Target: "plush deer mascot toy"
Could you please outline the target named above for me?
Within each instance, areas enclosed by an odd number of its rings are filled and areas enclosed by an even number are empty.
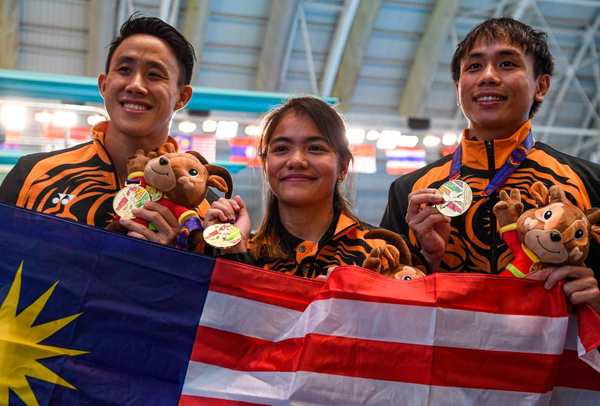
[[[139,150],[127,159],[128,183],[138,185],[147,191],[151,199],[168,208],[177,218],[181,228],[177,243],[180,248],[194,247],[203,242],[201,221],[195,209],[205,198],[209,187],[213,187],[225,193],[226,199],[231,196],[233,188],[233,182],[230,174],[225,168],[215,165],[208,164],[207,160],[200,154],[194,151],[189,151],[182,153],[175,152],[172,144],[166,143],[157,151],[152,151],[146,156],[143,150]],[[118,214],[112,223],[106,228],[125,233],[129,231],[118,222]],[[135,217],[134,221],[152,228],[154,227],[145,220]],[[117,199],[127,200],[126,196],[117,195]]]
[[[592,208],[584,212],[574,205],[566,198],[564,190],[559,186],[552,186],[549,190],[539,181],[532,185],[531,193],[537,204],[537,207],[524,212],[519,189],[511,189],[510,197],[504,190],[500,192],[500,201],[494,206],[493,211],[497,218],[500,226],[500,233],[515,257],[500,275],[522,277],[547,265],[560,266],[569,264],[581,266],[588,255],[591,238],[600,243],[600,227],[596,226],[600,219],[600,208]]]
[[[362,267],[392,278],[403,280],[410,280],[424,277],[426,275],[420,270],[412,267],[411,252],[402,237],[395,233],[384,229],[377,229],[366,232],[365,239],[380,239],[388,243],[384,246],[377,247],[372,250],[369,256],[364,262]]]

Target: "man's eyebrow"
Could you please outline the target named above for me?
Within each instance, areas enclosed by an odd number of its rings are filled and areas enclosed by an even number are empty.
[[[149,61],[145,63],[149,68],[153,68],[158,69],[163,71],[168,72],[168,70],[166,65],[158,61]]]
[[[464,60],[471,59],[479,58],[483,57],[483,53],[481,52],[470,52],[464,59]]]
[[[122,55],[116,59],[116,63],[119,64],[123,63],[136,64],[138,61],[134,57],[127,55]],[[149,61],[144,63],[150,68],[154,68],[163,71],[167,72],[168,70],[165,64],[162,63],[158,61]]]
[[[501,56],[506,56],[519,57],[523,54],[513,49],[503,49],[497,52],[496,51],[496,55]],[[482,52],[474,52],[470,53],[464,58],[465,60],[470,59],[482,58],[485,54]]]
[[[116,59],[115,63],[119,64],[122,63],[134,63],[136,62],[135,58],[126,55],[122,55]]]

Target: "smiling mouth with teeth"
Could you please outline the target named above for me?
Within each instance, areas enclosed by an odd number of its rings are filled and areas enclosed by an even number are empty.
[[[506,99],[505,97],[495,96],[482,96],[484,97],[475,98],[476,101],[479,102],[501,101]]]
[[[128,103],[122,103],[123,107],[128,108],[126,109],[141,111],[145,111],[150,109],[148,106],[136,104]]]

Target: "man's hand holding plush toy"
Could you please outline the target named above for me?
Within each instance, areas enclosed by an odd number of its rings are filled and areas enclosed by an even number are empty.
[[[558,281],[567,278],[567,282],[563,286],[563,290],[573,304],[588,304],[600,315],[600,291],[592,269],[585,266],[584,262],[587,257],[592,238],[600,243],[600,228],[596,225],[600,220],[600,208],[592,208],[584,212],[570,202],[561,187],[555,185],[548,189],[540,182],[536,182],[531,189],[532,195],[537,203],[537,207],[524,212],[520,192],[516,189],[512,190],[510,196],[504,191],[500,192],[500,202],[495,205],[494,212],[499,223],[502,236],[516,257],[501,274],[507,276],[525,277],[538,280],[544,280],[546,289],[552,289]]]

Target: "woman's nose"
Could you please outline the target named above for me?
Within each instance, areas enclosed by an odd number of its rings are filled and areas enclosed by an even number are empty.
[[[307,161],[306,156],[303,151],[297,150],[290,154],[289,158],[287,162],[288,167],[306,167],[307,165]]]

